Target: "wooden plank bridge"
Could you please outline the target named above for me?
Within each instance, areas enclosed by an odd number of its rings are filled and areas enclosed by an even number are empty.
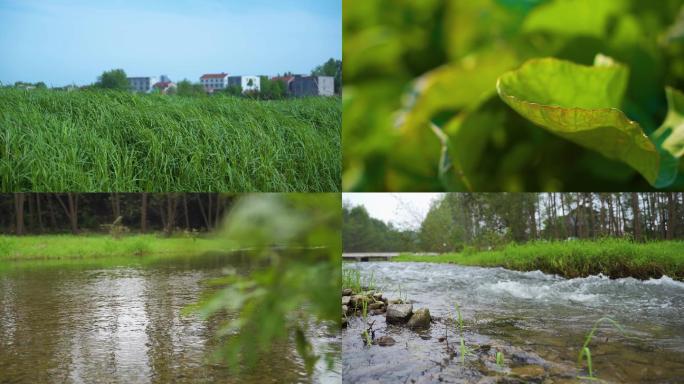
[[[396,252],[365,252],[361,253],[343,253],[342,257],[344,261],[355,261],[359,262],[380,261],[389,261],[393,258],[398,256],[402,253]],[[418,253],[418,255],[438,255],[435,253]]]

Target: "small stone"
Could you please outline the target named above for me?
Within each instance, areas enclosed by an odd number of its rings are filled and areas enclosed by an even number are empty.
[[[342,313],[345,314],[349,311],[349,309],[347,305],[342,305]]]
[[[370,309],[372,310],[384,308],[385,304],[382,302],[375,302],[368,305],[368,309]]]
[[[378,292],[373,294],[373,298],[377,301],[383,301],[382,293]]]
[[[387,323],[394,324],[399,324],[404,323],[408,321],[412,314],[413,309],[411,304],[391,304],[387,306],[386,319]]]
[[[370,316],[374,316],[381,315],[385,313],[385,310],[383,309],[374,309],[369,312]]]
[[[430,327],[430,323],[431,319],[429,311],[427,308],[422,308],[415,311],[409,320],[407,324],[409,328],[416,329],[426,329]]]
[[[343,296],[342,299],[342,305],[349,305],[351,298],[350,296]]]
[[[375,343],[380,346],[391,346],[395,344],[396,343],[394,339],[392,337],[386,336],[381,336],[375,340]]]
[[[346,288],[342,290],[342,296],[351,296],[353,293],[352,289],[350,288]]]

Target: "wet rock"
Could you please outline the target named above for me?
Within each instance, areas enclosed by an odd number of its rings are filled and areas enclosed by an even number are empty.
[[[384,303],[380,301],[381,302],[375,302],[368,305],[368,309],[373,310],[380,309],[384,308],[385,304]]]
[[[375,340],[375,344],[379,345],[380,346],[391,346],[395,344],[396,342],[392,337],[386,336],[381,336]]]
[[[349,312],[349,309],[347,305],[342,305],[342,313],[345,314]]]
[[[537,365],[526,365],[512,368],[510,374],[514,376],[518,377],[526,381],[533,382],[541,382],[546,374],[545,368]]]
[[[375,316],[384,314],[385,312],[384,308],[382,309],[378,309],[372,310],[369,312],[370,316]]]
[[[342,299],[342,305],[347,306],[349,305],[351,298],[350,296],[343,296]]]
[[[350,298],[349,302],[352,308],[361,308],[364,301],[368,301],[367,297],[363,295],[355,295]]]
[[[388,301],[388,305],[395,304],[403,304],[403,301],[400,299],[393,299]]]
[[[351,296],[353,293],[352,289],[350,288],[346,288],[342,290],[342,296]]]
[[[375,293],[371,296],[377,301],[383,301],[382,293],[376,292],[378,293]]]
[[[348,325],[348,319],[346,317],[342,317],[341,322],[342,328],[346,328]]]
[[[430,327],[430,320],[431,320],[430,316],[429,309],[425,308],[422,308],[415,311],[409,320],[407,324],[409,328],[416,329],[426,329]]]
[[[412,314],[413,309],[411,304],[388,304],[386,314],[386,319],[387,323],[394,324],[402,324],[407,322],[410,318]]]

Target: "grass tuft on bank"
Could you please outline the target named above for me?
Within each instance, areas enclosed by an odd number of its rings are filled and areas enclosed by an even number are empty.
[[[341,185],[341,103],[339,98],[310,98],[264,101],[225,96],[205,97],[186,97],[136,94],[101,90],[71,92],[10,89],[0,89],[0,189],[7,192],[27,191],[36,192],[68,191],[91,192],[111,191],[130,192],[230,191],[235,192],[323,192],[340,191]]]
[[[207,238],[175,237],[160,237],[156,235],[131,235],[116,239],[108,235],[53,235],[31,236],[0,236],[0,262],[26,261],[33,260],[64,260],[114,258],[136,258],[171,256],[199,255],[208,252],[225,250],[227,245],[224,241]]]
[[[684,280],[684,241],[665,241],[638,243],[623,239],[602,239],[593,241],[581,240],[559,241],[540,241],[523,244],[509,244],[500,249],[483,251],[470,251],[432,256],[404,254],[392,259],[396,262],[417,262],[450,263],[470,266],[493,267],[501,267],[513,270],[526,271],[538,270],[547,273],[560,275],[569,278],[584,277],[601,273],[612,278],[632,277],[641,279],[658,278],[665,275],[678,280]]]

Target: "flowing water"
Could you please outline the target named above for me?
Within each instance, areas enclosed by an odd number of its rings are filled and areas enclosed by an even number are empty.
[[[67,268],[31,263],[29,269],[17,264],[0,272],[0,383],[194,383],[221,382],[225,383],[340,382],[340,362],[331,370],[321,361],[312,377],[307,376],[303,362],[297,354],[293,342],[277,346],[268,360],[261,363],[256,372],[237,378],[221,363],[210,359],[217,343],[211,335],[220,322],[201,320],[198,316],[181,314],[182,309],[198,300],[205,288],[204,281],[221,275],[223,268],[236,262],[233,258],[219,255],[209,255],[202,257],[160,260],[148,265],[109,266],[105,268],[82,268],[76,263]],[[338,333],[327,329],[313,328],[309,335],[317,351],[341,354]]]
[[[576,382],[578,376],[587,376],[586,364],[578,368],[577,359],[586,334],[598,318],[609,317],[617,321],[624,329],[624,334],[608,323],[602,323],[590,345],[594,375],[609,382],[626,383],[648,382],[657,383],[684,383],[684,284],[666,277],[644,281],[629,278],[612,280],[602,276],[568,279],[539,272],[519,272],[496,268],[484,268],[439,264],[437,263],[345,263],[344,268],[360,270],[363,276],[372,276],[375,284],[388,298],[405,297],[413,303],[414,309],[427,307],[435,320],[428,332],[416,333],[403,327],[384,324],[384,315],[368,316],[378,337],[384,335],[392,336],[398,342],[390,347],[371,346],[365,347],[359,335],[365,325],[360,318],[354,318],[343,332],[343,381],[360,382],[372,380],[404,382],[505,382],[519,372],[524,378],[525,370],[537,372],[528,376],[531,381]],[[465,342],[471,349],[465,364],[461,363],[455,325],[449,318],[456,318],[454,303],[460,305],[465,323]],[[505,367],[496,366],[493,362],[496,351],[504,352]],[[451,350],[445,344],[451,340]]]

